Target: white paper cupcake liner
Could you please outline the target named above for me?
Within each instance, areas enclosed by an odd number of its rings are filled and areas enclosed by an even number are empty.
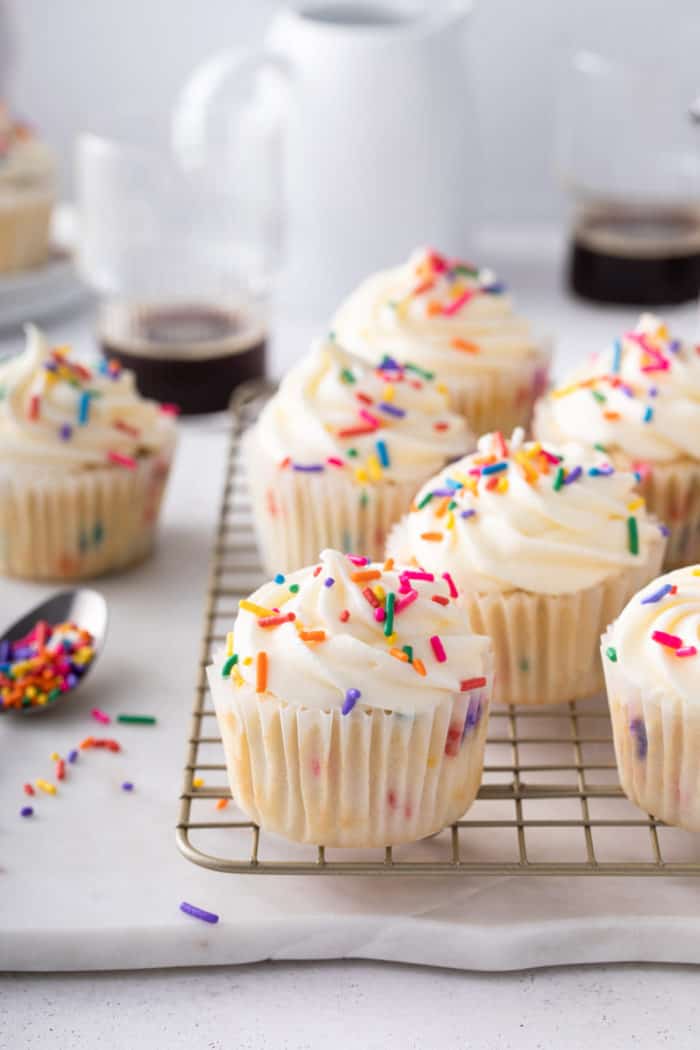
[[[508,362],[508,367],[498,371],[485,371],[457,378],[451,377],[447,382],[451,409],[465,417],[471,430],[478,435],[498,430],[507,435],[520,425],[529,431],[536,401],[547,387],[551,350],[543,344],[542,350],[521,362]]]
[[[481,779],[489,708],[489,686],[458,695],[427,713],[411,716],[358,706],[346,717],[337,709],[325,711],[292,706],[268,694],[257,695],[248,685],[236,686],[221,677],[219,666],[209,667],[209,679],[226,756],[229,781],[234,800],[250,818],[264,829],[295,841],[333,847],[380,847],[413,841],[433,834],[460,817],[475,799]]]
[[[268,574],[293,571],[315,562],[320,551],[327,547],[367,556],[372,560],[383,560],[386,539],[391,528],[409,509],[416,492],[430,475],[407,482],[383,481],[365,485],[357,484],[346,471],[329,469],[321,473],[304,473],[288,468],[282,469],[259,449],[253,429],[244,438],[244,458],[252,501],[254,524],[264,566]]]
[[[663,567],[665,572],[700,561],[700,462],[688,458],[667,464],[652,464],[649,473],[643,476],[639,486],[640,492],[644,496],[648,510],[666,524],[669,535]]]
[[[615,574],[594,586],[573,594],[549,595],[520,591],[501,593],[464,593],[460,599],[468,614],[472,632],[490,635],[494,646],[496,663],[494,697],[495,702],[534,705],[556,704],[593,695],[603,687],[603,676],[598,654],[600,635],[639,589],[659,574],[664,548],[664,539],[660,536],[654,542],[647,559],[636,566]]]
[[[91,577],[128,566],[145,558],[152,548],[160,505],[173,454],[170,450],[141,458],[133,470],[118,466],[96,469],[59,477],[16,478],[11,474],[0,478],[0,574],[37,580],[69,580]]]
[[[49,240],[50,220],[53,203],[53,195],[49,192],[38,190],[23,192],[4,193],[0,190],[0,272],[14,272],[36,267],[45,262],[49,254]]]
[[[615,643],[607,633],[602,640],[602,658],[612,723],[616,759],[622,788],[628,798],[644,811],[669,824],[677,825],[691,831],[700,831],[700,707],[695,696],[689,703],[678,696],[639,686],[629,676],[620,662],[613,662],[606,655],[606,649]]]

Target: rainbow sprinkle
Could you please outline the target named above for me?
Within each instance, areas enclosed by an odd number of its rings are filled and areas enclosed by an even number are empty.
[[[53,704],[62,694],[74,689],[91,664],[95,654],[93,636],[87,631],[70,622],[53,625],[39,620],[29,633],[17,641],[3,640],[0,644],[0,704],[5,708],[20,709]]]

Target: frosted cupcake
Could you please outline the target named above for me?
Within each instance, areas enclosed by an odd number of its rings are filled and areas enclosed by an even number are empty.
[[[376,363],[387,353],[437,375],[449,388],[451,407],[465,417],[476,434],[498,429],[508,433],[517,425],[529,426],[535,399],[546,389],[550,351],[534,337],[528,322],[515,314],[504,284],[489,270],[458,261],[450,261],[433,251],[424,250],[416,252],[404,265],[368,277],[340,308],[333,323],[338,340],[351,350]]]
[[[175,444],[175,427],[173,417],[154,402],[142,399],[135,390],[132,375],[111,365],[96,373],[70,358],[65,348],[50,349],[37,329],[29,328],[26,351],[0,367],[0,573],[32,579],[77,579],[124,567],[145,557],[151,548],[160,504]]]
[[[294,570],[313,561],[325,546],[364,552],[371,557],[382,557],[388,530],[406,510],[419,486],[446,462],[473,447],[474,442],[462,419],[448,411],[444,387],[420,371],[387,358],[375,368],[329,341],[318,345],[289,372],[245,441],[245,461],[254,504],[256,528],[265,566],[269,572]]]
[[[20,271],[41,265],[48,258],[50,218],[55,196],[55,163],[53,154],[47,145],[40,141],[27,125],[13,121],[5,105],[0,103],[0,272]]]
[[[573,440],[604,449],[614,466],[637,472],[639,479],[639,489],[649,508],[670,529],[665,564],[669,568],[700,560],[700,355],[697,347],[671,337],[665,325],[652,315],[643,314],[636,328],[584,364],[559,387],[548,394],[536,407],[535,435],[543,440],[558,441]]]
[[[481,777],[492,676],[491,644],[487,638],[472,634],[456,604],[453,581],[327,550],[316,565],[286,576],[279,574],[241,604],[229,646],[208,671],[225,753],[233,800],[260,826],[296,841],[333,846],[385,846],[420,839],[460,817],[475,798]]]
[[[602,655],[613,727],[616,756],[622,787],[629,800],[662,821],[700,832],[700,622],[700,567],[687,567],[660,577],[633,597],[602,639]]]
[[[635,476],[614,470],[601,454],[584,455],[580,448],[523,443],[521,431],[509,443],[498,433],[481,438],[478,452],[455,463],[421,489],[412,512],[391,532],[387,552],[399,562],[411,561],[431,573],[449,573],[457,586],[472,629],[493,638],[496,661],[495,699],[508,703],[549,704],[587,696],[602,688],[602,672],[598,658],[599,636],[636,590],[659,572],[666,540],[635,491]]]

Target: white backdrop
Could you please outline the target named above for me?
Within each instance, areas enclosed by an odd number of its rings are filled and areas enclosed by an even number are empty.
[[[123,135],[144,122],[155,133],[161,128],[178,89],[192,67],[218,48],[258,41],[271,15],[282,4],[273,0],[0,0],[0,32],[8,21],[13,55],[5,88],[15,106],[39,126],[59,151],[64,163],[64,189],[70,192],[72,144],[76,132],[86,129]],[[471,58],[482,128],[484,176],[482,215],[487,221],[540,220],[560,215],[564,203],[552,172],[552,145],[558,84],[565,55],[577,46],[649,50],[659,40],[684,40],[700,19],[699,0],[477,0],[471,28]],[[673,69],[660,66],[659,76],[673,75]]]

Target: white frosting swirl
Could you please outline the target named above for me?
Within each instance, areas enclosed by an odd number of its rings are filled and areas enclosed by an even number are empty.
[[[389,537],[388,552],[399,561],[413,559],[428,571],[450,571],[460,591],[505,592],[516,589],[545,594],[567,594],[592,586],[614,573],[648,559],[651,545],[662,543],[659,528],[644,510],[643,501],[635,492],[635,475],[614,471],[601,454],[585,454],[579,446],[554,447],[522,442],[522,432],[515,432],[509,444],[498,434],[481,437],[478,452],[456,462],[424,486],[416,498],[413,510],[397,525]]]
[[[669,462],[682,456],[700,458],[700,354],[698,348],[671,337],[666,326],[654,315],[644,314],[634,329],[579,368],[537,405],[534,430],[539,438],[555,441],[578,441],[588,445],[601,444],[618,461],[660,463]]]
[[[625,675],[646,693],[655,692],[678,695],[689,701],[697,702],[700,692],[700,613],[700,568],[691,566],[674,571],[656,579],[632,598],[604,637],[604,658],[620,663]]]
[[[13,121],[6,106],[0,103],[0,191],[20,191],[35,187],[39,183],[46,185],[52,180],[55,169],[54,155],[48,146],[35,137],[34,133],[24,124]]]
[[[172,445],[175,437],[175,422],[157,403],[141,397],[135,389],[133,374],[116,368],[96,372],[73,360],[61,349],[51,350],[39,330],[30,325],[27,330],[27,345],[24,352],[0,366],[0,464],[7,468],[19,468],[26,473],[69,473],[98,466],[119,465],[118,458],[134,459]]]
[[[491,640],[471,633],[462,613],[452,599],[450,584],[440,576],[429,580],[402,577],[405,570],[357,564],[349,557],[331,549],[321,553],[320,563],[265,584],[241,605],[232,637],[236,664],[229,672],[224,654],[217,659],[217,673],[230,672],[233,690],[242,683],[282,699],[300,707],[328,710],[339,707],[346,715],[354,706],[383,709],[408,715],[424,712],[457,693],[479,691],[491,678]],[[395,611],[393,633],[387,637],[387,621],[378,619],[375,607],[363,593],[368,588],[406,603]],[[264,626],[266,610],[279,610],[280,616],[295,616],[278,626]],[[259,680],[259,653],[265,653],[266,668],[262,684]],[[410,646],[411,660],[391,655],[401,651]],[[383,612],[390,599],[373,599]],[[320,632],[324,640],[314,640],[310,632]]]
[[[349,349],[373,361],[379,360],[385,353],[436,371],[444,379],[495,370],[519,369],[531,359],[541,359],[545,367],[549,355],[535,341],[529,323],[515,314],[504,286],[491,271],[458,262],[449,262],[434,252],[421,249],[401,266],[372,275],[359,286],[340,307],[333,321],[338,340]]]
[[[300,470],[350,470],[356,482],[370,483],[384,479],[399,481],[424,478],[475,444],[462,418],[448,411],[446,389],[433,379],[393,363],[376,369],[330,341],[319,343],[284,378],[277,394],[267,403],[256,429],[263,447],[272,458]]]

